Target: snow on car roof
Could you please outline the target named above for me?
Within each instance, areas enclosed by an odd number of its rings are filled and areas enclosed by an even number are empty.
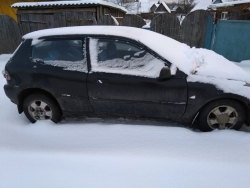
[[[59,6],[82,5],[88,5],[92,4],[103,5],[119,9],[125,12],[127,12],[127,10],[123,7],[110,2],[105,1],[101,0],[82,0],[78,1],[62,1],[44,2],[23,2],[15,3],[10,7],[15,8],[32,7],[55,7]]]
[[[37,31],[27,34],[22,38],[27,39],[33,39],[35,43],[39,42],[39,38],[47,36],[66,35],[74,35],[85,34],[98,35],[117,36],[129,38],[142,43],[163,57],[189,76],[189,81],[195,80],[193,81],[207,82],[208,79],[202,81],[201,77],[205,77],[210,79],[210,83],[213,83],[215,86],[214,78],[218,78],[226,80],[231,80],[245,82],[240,84],[243,85],[246,83],[250,83],[250,75],[244,70],[222,56],[210,50],[204,49],[191,48],[187,45],[165,36],[154,32],[138,28],[119,26],[78,26],[74,27],[55,28]],[[250,91],[248,90],[244,96],[249,96]],[[222,87],[227,87],[228,83],[224,86],[221,82]]]

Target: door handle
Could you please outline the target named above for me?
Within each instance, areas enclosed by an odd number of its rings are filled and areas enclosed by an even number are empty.
[[[109,81],[105,79],[96,79],[96,83],[101,84],[105,84],[109,83]]]

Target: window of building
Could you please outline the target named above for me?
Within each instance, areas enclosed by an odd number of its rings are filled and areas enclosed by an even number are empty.
[[[226,20],[228,19],[228,12],[222,12],[221,15],[221,19]]]

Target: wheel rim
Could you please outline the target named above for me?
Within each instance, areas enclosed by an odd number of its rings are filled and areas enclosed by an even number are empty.
[[[36,120],[43,120],[52,119],[52,115],[53,115],[51,107],[46,103],[40,100],[35,100],[30,103],[28,107],[28,111],[32,118]]]
[[[236,110],[233,107],[225,105],[223,105],[215,108],[210,111],[207,117],[207,122],[209,126],[213,129],[229,129],[233,127],[234,127],[238,120],[238,114]]]

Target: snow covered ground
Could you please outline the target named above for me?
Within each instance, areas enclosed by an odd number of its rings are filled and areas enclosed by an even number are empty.
[[[79,120],[66,120],[58,124],[47,121],[30,124],[23,114],[19,115],[16,108],[5,95],[3,89],[0,89],[0,140],[0,188],[72,188],[135,188],[181,187],[189,188],[199,187],[208,188],[215,187],[240,188],[249,187],[250,181],[249,177],[250,169],[250,131],[249,127],[243,127],[240,131],[228,130],[205,133],[188,128],[181,124],[177,124],[171,121],[163,122],[121,119],[105,119],[91,118]],[[0,70],[2,70],[10,55],[0,55]],[[6,80],[0,76],[0,87],[2,88]]]

